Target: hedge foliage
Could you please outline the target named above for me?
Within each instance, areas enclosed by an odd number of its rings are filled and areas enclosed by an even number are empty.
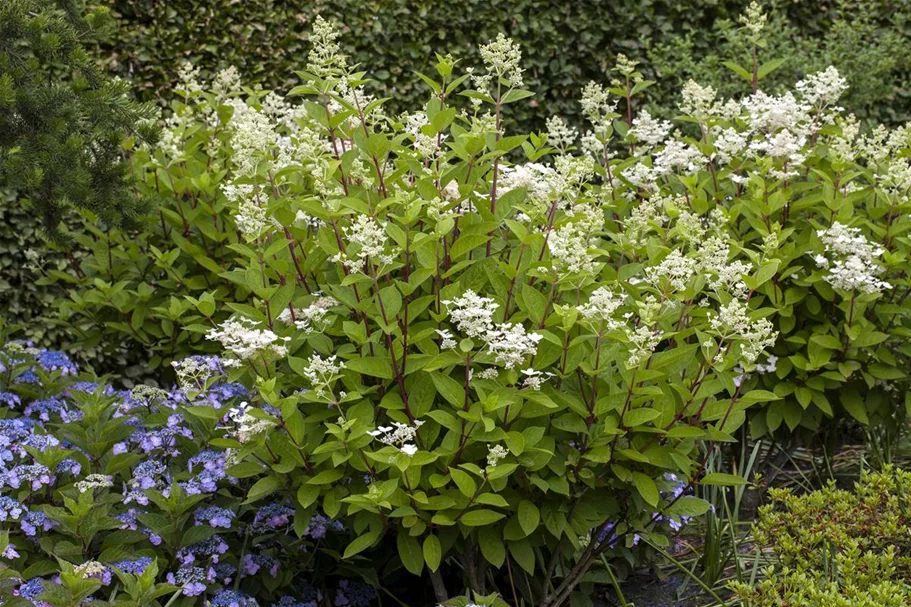
[[[543,0],[431,2],[375,0],[250,1],[192,0],[133,2],[129,0],[106,0],[121,23],[118,38],[103,49],[112,67],[133,80],[145,98],[156,98],[175,84],[178,64],[189,59],[208,78],[219,69],[235,64],[246,81],[284,91],[299,83],[294,71],[303,68],[311,22],[316,15],[346,25],[345,39],[352,41],[351,62],[374,66],[381,96],[392,97],[388,109],[400,111],[423,102],[423,83],[410,75],[413,70],[432,72],[435,49],[446,49],[467,65],[478,65],[478,47],[503,32],[518,42],[523,50],[527,88],[536,92],[535,103],[517,109],[510,117],[522,131],[543,128],[546,117],[556,114],[582,122],[576,98],[585,82],[598,79],[612,67],[619,52],[653,67],[644,75],[659,82],[648,99],[658,107],[672,108],[682,86],[690,77],[727,95],[744,92],[739,78],[721,64],[728,59],[744,63],[750,49],[734,34],[745,0],[717,0],[679,3],[672,0],[565,1]],[[909,64],[900,46],[911,11],[909,0],[862,2],[827,0],[820,2],[766,2],[771,14],[767,34],[772,56],[789,58],[763,88],[773,91],[832,64],[855,86],[844,101],[846,107],[880,122],[904,122],[911,112],[911,96],[904,86]]]

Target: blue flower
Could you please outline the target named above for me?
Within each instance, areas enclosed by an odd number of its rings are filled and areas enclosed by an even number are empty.
[[[16,394],[9,392],[0,391],[0,404],[4,404],[11,408],[17,407],[21,405],[21,400]]]
[[[59,352],[42,349],[36,357],[37,362],[47,372],[58,371],[63,375],[74,375],[78,374],[78,368],[69,358],[66,354]]]
[[[125,573],[136,575],[142,575],[147,567],[154,561],[151,557],[141,557],[131,560],[122,560],[112,563],[112,566],[120,570]]]
[[[221,589],[215,593],[215,595],[209,602],[209,607],[258,607],[257,603],[252,597],[237,591],[229,589]]]
[[[369,607],[370,603],[377,598],[376,590],[362,581],[342,579],[339,583],[336,593],[334,604],[337,607]]]
[[[194,514],[194,520],[197,525],[207,524],[212,527],[217,527],[230,528],[236,515],[230,510],[215,506],[210,506],[196,510]]]

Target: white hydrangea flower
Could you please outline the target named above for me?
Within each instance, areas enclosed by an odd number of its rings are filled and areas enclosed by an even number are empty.
[[[641,324],[634,328],[627,327],[625,331],[627,340],[630,342],[631,347],[628,355],[627,364],[627,368],[636,368],[645,360],[649,358],[663,338],[663,332],[660,330],[654,330],[645,324]]]
[[[397,422],[392,422],[392,426],[380,426],[376,430],[367,432],[367,434],[384,444],[396,447],[403,453],[409,456],[413,456],[417,452],[417,448],[412,442],[415,438],[419,429],[424,422],[420,420],[415,420],[414,425],[410,425]]]
[[[440,336],[441,340],[440,348],[445,350],[448,349],[453,349],[457,346],[457,342],[455,341],[454,337],[450,331],[437,329],[436,333]]]
[[[583,273],[590,274],[595,271],[595,257],[589,253],[589,237],[580,231],[575,223],[569,223],[558,228],[549,235],[548,242],[548,247],[550,251],[555,271],[562,273]]]
[[[493,299],[477,295],[473,290],[467,290],[462,296],[454,300],[445,300],[441,302],[449,308],[449,316],[456,324],[459,331],[470,338],[483,336],[493,329],[493,314],[498,306]]]
[[[496,467],[499,461],[507,457],[509,452],[504,446],[500,445],[488,446],[487,467]]]
[[[254,409],[246,402],[241,402],[238,406],[229,411],[228,418],[235,426],[232,432],[228,434],[242,444],[243,444],[266,431],[274,427],[274,423],[270,420],[253,416],[249,412]]]
[[[546,123],[547,129],[547,140],[548,144],[560,150],[564,150],[572,146],[578,137],[578,133],[577,129],[571,127],[560,117],[555,115],[547,119]]]
[[[346,366],[344,362],[336,362],[338,358],[334,355],[324,358],[317,354],[312,354],[309,359],[307,366],[303,368],[302,374],[310,383],[313,388],[316,392],[318,397],[323,397],[327,388],[336,380],[340,373]]]
[[[520,66],[522,56],[520,48],[512,39],[500,32],[495,40],[489,44],[480,46],[480,54],[489,71],[491,71],[501,78],[505,78],[514,87],[523,87],[522,70]]]
[[[290,308],[284,309],[277,319],[286,324],[293,324],[299,330],[308,332],[320,330],[324,327],[325,320],[331,308],[340,304],[335,298],[329,296],[320,296],[306,308],[298,309],[294,311],[293,320]]]
[[[242,360],[247,360],[262,354],[273,355],[280,358],[286,356],[288,351],[283,342],[290,341],[290,337],[280,338],[270,329],[257,329],[259,323],[247,318],[241,317],[239,318],[226,320],[217,328],[209,329],[206,335],[207,339],[220,342],[223,347]]]
[[[310,35],[311,49],[308,54],[307,71],[319,77],[326,77],[346,70],[346,61],[336,40],[340,34],[334,26],[318,15],[314,21],[312,30]]]
[[[714,106],[717,92],[712,86],[703,86],[689,79],[682,89],[682,101],[679,106],[682,112],[692,117],[701,122],[703,122],[715,114]]]
[[[616,296],[612,290],[606,287],[600,287],[591,294],[588,303],[577,306],[577,309],[582,317],[594,323],[597,327],[603,323],[606,330],[614,330],[620,327],[623,323],[614,317],[615,312],[623,305],[624,299]]]
[[[364,215],[358,215],[351,225],[344,228],[344,232],[350,242],[360,246],[354,258],[341,252],[332,259],[343,263],[348,270],[361,272],[365,271],[368,260],[372,260],[379,265],[388,265],[394,261],[394,256],[386,251],[387,239],[384,227],[371,217]]]
[[[823,108],[834,105],[848,88],[847,81],[842,77],[834,66],[829,66],[826,70],[811,75],[796,83],[795,87],[804,97],[807,102],[819,108]]]
[[[522,383],[522,387],[536,391],[540,390],[541,386],[549,379],[554,376],[554,373],[538,371],[532,368],[522,370],[522,373],[525,377]]]
[[[755,0],[753,0],[747,8],[744,14],[739,17],[739,22],[743,24],[745,28],[754,36],[758,36],[765,27],[767,20],[767,15],[763,12],[761,4]]]
[[[495,355],[497,361],[508,369],[512,369],[524,362],[526,358],[535,354],[537,350],[537,344],[544,337],[537,333],[527,333],[522,325],[505,323],[498,325],[495,329],[488,331],[484,338],[491,353]]]
[[[720,307],[718,313],[709,317],[710,325],[722,339],[740,342],[742,361],[748,365],[752,365],[764,351],[774,345],[778,335],[770,321],[766,317],[754,321],[749,318],[749,310],[745,302],[738,299],[732,299],[729,303]]]
[[[113,486],[112,477],[101,474],[91,474],[76,483],[76,487],[79,492],[82,493],[98,488],[107,488]]]
[[[663,290],[665,282],[675,290],[684,290],[696,271],[696,260],[684,255],[678,248],[668,254],[659,265],[644,268],[645,280],[658,290]]]
[[[665,120],[655,120],[647,110],[642,110],[638,117],[632,120],[633,127],[628,131],[638,141],[644,143],[651,147],[653,147],[664,141],[667,137],[671,130],[672,126],[670,122]]]
[[[829,270],[829,274],[824,279],[835,288],[847,291],[859,290],[865,293],[874,293],[893,288],[891,284],[877,277],[885,271],[879,264],[877,259],[886,251],[880,247],[868,241],[860,232],[859,228],[846,226],[835,221],[828,229],[816,231],[824,244],[827,256],[816,256],[815,260],[818,265]]]

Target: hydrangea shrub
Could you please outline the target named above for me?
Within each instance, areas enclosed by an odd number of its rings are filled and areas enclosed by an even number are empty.
[[[209,607],[315,607],[323,604],[368,607],[376,597],[376,578],[353,567],[346,576],[331,556],[348,544],[350,532],[341,523],[313,510],[309,512],[278,496],[254,504],[244,500],[257,482],[255,471],[235,460],[232,437],[243,423],[247,388],[224,380],[220,361],[213,357],[194,357],[180,362],[182,385],[169,390],[140,385],[127,391],[80,377],[68,356],[11,341],[0,348],[0,461],[0,556],[4,563],[0,591],[4,604],[67,607],[83,606],[88,600],[124,605],[193,605],[204,599]]]
[[[378,568],[380,575],[422,575],[440,601],[465,589],[555,606],[598,578],[602,555],[624,569],[709,506],[692,495],[695,485],[743,483],[741,478],[702,472],[711,453],[749,428],[754,436],[815,432],[828,418],[897,426],[905,416],[907,211],[910,170],[907,129],[864,131],[837,104],[848,83],[831,67],[796,83],[793,92],[769,95],[760,86],[777,62],[760,62],[764,16],[754,5],[744,18],[744,32],[755,48],[753,66],[737,67],[749,92],[741,99],[719,99],[712,88],[687,83],[675,122],[639,109],[650,82],[622,55],[608,85],[589,83],[582,91],[585,131],[554,116],[546,133],[511,134],[502,110],[526,99],[520,49],[503,35],[481,49],[482,65],[462,70],[450,56],[439,56],[434,76],[420,75],[431,95],[423,109],[391,117],[370,93],[368,76],[346,60],[335,28],[319,19],[301,85],[287,96],[243,87],[230,69],[204,85],[189,67],[162,147],[137,154],[148,183],[177,195],[160,220],[177,247],[155,250],[157,272],[185,290],[189,270],[194,290],[153,305],[130,304],[129,316],[167,329],[171,340],[148,340],[155,347],[208,349],[219,354],[219,370],[177,362],[176,377],[206,397],[211,377],[222,373],[253,390],[245,405],[232,410],[221,443],[251,479],[247,501],[286,499],[297,511],[340,519],[353,536],[334,556],[342,567]],[[149,288],[102,281],[91,297],[110,302],[103,292]]]

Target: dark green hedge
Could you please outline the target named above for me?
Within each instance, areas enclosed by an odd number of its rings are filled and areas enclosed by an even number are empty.
[[[101,0],[108,2],[122,24],[117,41],[102,49],[110,64],[124,76],[131,77],[146,99],[164,93],[175,80],[178,63],[188,59],[208,72],[233,64],[250,80],[284,91],[298,82],[293,70],[303,68],[309,47],[307,39],[311,21],[317,13],[348,27],[342,44],[352,50],[353,60],[369,66],[382,95],[393,97],[393,109],[413,108],[427,95],[424,85],[410,72],[417,70],[430,72],[435,52],[451,53],[469,65],[478,65],[477,47],[504,31],[523,46],[527,88],[537,91],[536,105],[513,117],[525,127],[541,128],[547,115],[578,116],[578,90],[589,80],[603,80],[619,51],[642,61],[646,74],[660,81],[651,98],[659,107],[672,108],[683,82],[692,75],[730,94],[742,87],[720,62],[741,57],[745,52],[734,26],[746,0],[702,0],[687,2],[671,0],[459,0],[444,2],[405,0]],[[910,0],[869,0],[853,5],[845,0],[788,0],[770,8],[774,16],[768,28],[770,51],[789,60],[766,86],[780,86],[833,62],[855,86],[846,104],[859,114],[890,122],[906,120],[911,114],[911,101],[905,86],[908,64],[904,47]]]

